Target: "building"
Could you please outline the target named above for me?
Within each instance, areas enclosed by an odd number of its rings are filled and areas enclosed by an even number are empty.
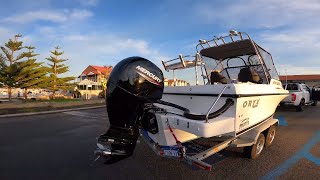
[[[316,85],[320,85],[320,74],[315,74],[311,75],[295,75],[279,76],[280,79],[283,84],[287,83],[286,82],[290,83],[294,82],[299,83],[304,83],[309,86],[312,87]]]
[[[189,86],[189,83],[185,82],[187,81],[176,79],[176,85],[174,85],[174,80],[172,79],[166,79],[165,77],[164,82],[164,86]]]
[[[86,96],[89,98],[93,97],[97,97],[99,94],[103,89],[103,83],[105,83],[110,74],[112,70],[112,66],[97,66],[89,65],[82,73],[78,78],[78,83],[77,88],[81,94],[81,96]]]

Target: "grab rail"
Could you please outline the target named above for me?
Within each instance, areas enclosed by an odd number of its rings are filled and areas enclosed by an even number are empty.
[[[206,115],[206,123],[208,123],[208,117],[211,111],[218,101],[224,92],[227,88],[230,88],[227,84],[222,90],[221,92],[216,99],[210,108]]]
[[[196,46],[196,51],[199,52],[200,52],[200,49],[197,48],[200,47],[203,49],[205,49],[207,48],[216,46],[225,45],[229,43],[232,43],[236,41],[241,41],[247,39],[251,40],[252,41],[251,37],[246,33],[244,32],[239,32],[232,30],[231,30],[228,35],[218,37],[214,36],[214,38],[210,40],[206,40],[200,39],[198,44]]]

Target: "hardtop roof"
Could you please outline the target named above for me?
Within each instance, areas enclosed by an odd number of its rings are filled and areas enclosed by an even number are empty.
[[[200,53],[203,56],[213,58],[217,60],[222,60],[228,58],[246,55],[256,54],[255,49],[251,40],[247,39],[243,40],[241,40],[224,44],[217,46],[209,47],[201,50]]]

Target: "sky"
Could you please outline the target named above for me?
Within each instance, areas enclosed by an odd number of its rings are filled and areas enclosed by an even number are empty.
[[[178,57],[178,54],[195,55],[195,46],[199,39],[211,39],[215,36],[225,35],[231,29],[249,33],[254,40],[272,54],[277,69],[279,74],[320,74],[320,0],[242,0],[234,1],[226,0],[222,1],[210,0],[193,1],[189,0],[159,0],[155,1],[145,0],[134,1],[128,0],[36,0],[12,0],[3,2],[0,8],[0,44],[2,45],[11,38],[18,33],[23,35],[22,39],[25,45],[35,46],[39,61],[46,62],[45,58],[50,55],[49,51],[53,50],[55,46],[60,46],[65,53],[63,57],[68,59],[66,64],[70,66],[70,71],[66,75],[79,76],[88,65],[114,65],[123,59],[132,56],[140,56],[150,60],[163,69],[160,60],[167,60]]]

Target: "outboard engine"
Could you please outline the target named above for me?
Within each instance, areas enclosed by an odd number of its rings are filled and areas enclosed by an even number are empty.
[[[119,62],[113,69],[111,73],[107,84],[106,103],[110,126],[106,133],[101,135],[98,139],[98,149],[96,155],[108,157],[106,163],[113,163],[132,155],[139,135],[139,126],[144,126],[150,133],[156,133],[158,129],[154,113],[148,111],[148,107],[153,106],[152,103],[162,98],[164,83],[163,73],[158,67],[149,60],[139,57],[129,57]]]

